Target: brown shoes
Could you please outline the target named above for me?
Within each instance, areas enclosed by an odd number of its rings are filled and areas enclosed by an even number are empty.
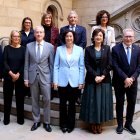
[[[91,125],[91,129],[93,133],[94,134],[101,134],[102,132],[102,125],[100,124],[93,124]]]

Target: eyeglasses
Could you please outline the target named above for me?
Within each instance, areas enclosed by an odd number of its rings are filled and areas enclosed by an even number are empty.
[[[101,18],[103,19],[104,18],[108,19],[108,16],[102,16]]]
[[[11,36],[14,38],[20,38],[20,36]]]
[[[133,38],[135,36],[123,36],[126,38]]]

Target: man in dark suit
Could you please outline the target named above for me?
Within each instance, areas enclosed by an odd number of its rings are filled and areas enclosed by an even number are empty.
[[[118,127],[116,129],[116,133],[120,134],[124,131],[122,130],[124,129],[128,131],[130,133],[134,135],[136,134],[136,130],[132,127],[132,124],[135,107],[137,92],[137,79],[139,75],[140,71],[140,48],[137,46],[133,44],[134,40],[134,31],[131,29],[124,29],[123,32],[123,42],[117,45],[112,48],[112,54],[113,64],[112,62],[113,68],[113,84],[115,92],[116,100],[116,111]],[[125,96],[126,94],[127,104],[126,117],[126,121],[124,127],[123,129],[123,109],[124,105]]]
[[[84,49],[86,46],[87,42],[86,31],[85,27],[78,25],[77,24],[78,20],[78,16],[76,12],[77,11],[72,11],[74,10],[70,11],[69,15],[68,15],[67,19],[69,23],[70,24],[63,27],[60,29],[59,42],[59,46],[63,45],[64,43],[62,40],[63,33],[67,30],[71,30],[75,31],[76,35],[76,39],[74,43],[75,44],[78,46],[82,47]],[[81,92],[81,90],[79,90],[79,93],[77,95],[77,104],[80,104]]]
[[[40,111],[39,102],[40,92],[43,96],[43,103],[44,111],[43,109],[44,115],[44,122],[43,127],[44,127],[46,131],[51,132],[52,130],[50,126],[50,97],[52,78],[53,67],[54,57],[54,50],[53,45],[43,40],[45,35],[44,29],[43,26],[37,26],[35,29],[35,33],[34,33],[36,41],[32,42],[28,44],[27,45],[25,57],[24,75],[25,85],[25,86],[29,87],[30,85],[30,89],[32,98],[32,111],[34,122],[33,126],[31,127],[31,131],[33,131],[37,129],[40,125]]]
[[[60,29],[60,38],[59,38],[60,40],[59,45],[65,44],[64,43],[62,40],[63,33],[67,30],[71,30],[75,31],[76,35],[76,39],[74,43],[78,46],[82,47],[84,49],[86,47],[87,41],[86,35],[86,31],[85,27],[78,25],[77,24],[78,20],[78,16],[76,12],[74,11],[70,11],[70,12],[67,19],[68,19],[69,25],[65,26]]]

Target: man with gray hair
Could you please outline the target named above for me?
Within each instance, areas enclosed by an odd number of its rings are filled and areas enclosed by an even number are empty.
[[[132,126],[133,117],[135,108],[136,99],[137,95],[137,79],[140,73],[140,48],[137,46],[133,44],[134,40],[134,31],[131,29],[124,29],[123,32],[123,42],[117,45],[112,48],[112,57],[113,63],[112,61],[113,69],[113,79],[112,83],[114,87],[116,99],[116,114],[118,126],[116,129],[116,133],[118,134],[122,134],[124,128],[124,130],[125,130],[134,135],[136,134],[136,131]],[[127,105],[126,114],[126,120],[123,128],[123,112],[125,97],[126,94]]]
[[[54,50],[53,45],[43,40],[45,35],[44,30],[45,29],[41,26],[37,26],[35,29],[35,33],[34,33],[36,41],[32,42],[28,44],[27,45],[25,57],[24,76],[25,86],[29,87],[30,85],[30,89],[32,98],[32,113],[34,121],[34,123],[31,129],[31,131],[33,131],[37,129],[40,125],[40,111],[39,102],[40,92],[43,96],[43,100],[44,116],[43,128],[44,127],[46,131],[51,132],[52,130],[50,126],[50,97],[52,78],[53,69],[54,57]]]

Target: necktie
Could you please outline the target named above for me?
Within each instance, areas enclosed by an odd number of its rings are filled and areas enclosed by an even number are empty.
[[[40,60],[40,44],[38,44],[37,52],[36,56],[37,58],[37,62],[41,61]]]
[[[127,59],[130,66],[131,53],[130,55],[130,47],[127,47]]]

